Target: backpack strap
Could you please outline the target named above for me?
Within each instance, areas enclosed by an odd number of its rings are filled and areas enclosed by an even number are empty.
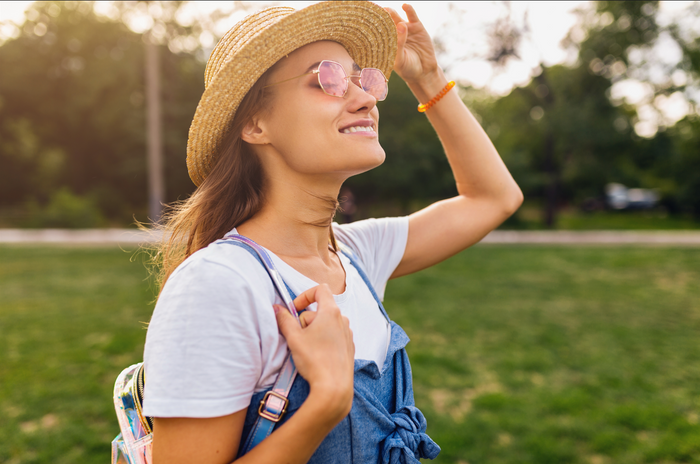
[[[290,351],[283,364],[277,379],[271,390],[267,392],[261,401],[258,410],[258,417],[245,443],[242,454],[246,454],[271,434],[276,424],[286,411],[288,403],[288,397],[297,374],[297,370]],[[236,234],[227,234],[224,238],[226,242],[243,248],[253,255],[263,266],[270,277],[277,292],[285,303],[289,311],[300,324],[299,316],[293,301],[296,296],[279,274],[266,250],[249,238]],[[348,258],[369,289],[383,315],[390,323],[390,319],[384,308],[382,303],[362,266],[360,261],[351,249],[344,245],[339,243],[341,252]]]
[[[297,370],[290,351],[288,353],[277,378],[271,390],[267,392],[261,401],[258,410],[258,417],[247,439],[243,449],[243,454],[247,453],[272,433],[275,426],[286,411],[288,404],[288,397],[297,374]],[[277,292],[285,303],[291,314],[299,321],[299,316],[293,302],[296,296],[279,274],[268,254],[262,247],[246,237],[235,234],[228,234],[224,238],[227,242],[245,249],[249,252],[263,265],[271,279]]]

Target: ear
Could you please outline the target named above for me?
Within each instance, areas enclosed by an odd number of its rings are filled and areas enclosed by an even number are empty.
[[[266,132],[263,128],[260,119],[254,116],[242,129],[241,136],[242,140],[250,144],[268,144],[269,140],[267,139]]]

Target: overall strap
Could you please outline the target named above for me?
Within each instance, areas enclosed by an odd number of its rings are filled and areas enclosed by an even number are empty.
[[[258,417],[247,439],[243,449],[243,454],[247,453],[258,444],[271,434],[276,424],[286,411],[288,404],[288,396],[297,374],[297,370],[290,352],[288,352],[277,379],[271,390],[267,392],[261,401],[258,410]],[[299,321],[299,316],[294,305],[293,301],[296,296],[279,274],[268,254],[263,248],[248,238],[234,234],[229,234],[224,237],[227,243],[239,246],[249,252],[263,265],[271,279],[277,292],[285,303],[291,314]]]
[[[391,321],[383,305],[365,271],[359,259],[351,249],[345,245],[339,242],[338,244],[341,252],[348,258],[355,269],[356,269],[370,291],[385,318],[391,323]]]

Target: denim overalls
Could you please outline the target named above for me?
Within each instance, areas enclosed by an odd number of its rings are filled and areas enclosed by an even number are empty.
[[[434,459],[440,451],[439,447],[426,433],[427,422],[422,413],[415,405],[413,393],[411,368],[405,347],[410,340],[403,329],[389,318],[382,304],[357,259],[347,250],[342,250],[356,269],[374,297],[381,311],[390,323],[391,335],[386,358],[381,373],[375,361],[355,359],[354,364],[354,397],[351,411],[326,437],[308,462],[314,464],[343,463],[363,464],[378,462],[384,464],[420,464],[419,458]],[[309,384],[298,374],[288,397],[289,403],[287,411],[278,424],[283,424],[296,412],[309,394]],[[266,391],[262,391],[254,394],[247,412],[240,444],[245,442],[258,416],[258,406]],[[297,296],[286,286],[293,299]]]

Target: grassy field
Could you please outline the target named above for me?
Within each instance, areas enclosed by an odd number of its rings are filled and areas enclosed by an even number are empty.
[[[598,464],[700,462],[700,249],[587,247],[581,248],[478,246],[428,271],[390,283],[385,303],[391,316],[404,327],[412,340],[407,348],[413,364],[416,400],[428,419],[428,432],[442,448],[438,463],[585,463]],[[0,463],[106,463],[109,458],[109,443],[118,431],[110,395],[115,376],[124,366],[140,360],[153,297],[143,265],[122,251],[105,249],[0,247]]]
[[[118,432],[111,395],[115,377],[125,366],[142,359],[145,330],[141,321],[149,321],[153,295],[146,280],[147,272],[142,264],[130,261],[130,255],[121,251],[83,248],[18,248],[0,247],[0,445],[0,462],[8,464],[33,463],[109,463],[110,441]]]

